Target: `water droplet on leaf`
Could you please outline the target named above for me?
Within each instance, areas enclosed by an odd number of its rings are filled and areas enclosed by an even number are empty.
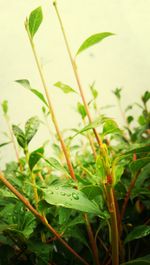
[[[78,194],[74,192],[73,191],[72,196],[75,200],[78,200],[79,198]]]

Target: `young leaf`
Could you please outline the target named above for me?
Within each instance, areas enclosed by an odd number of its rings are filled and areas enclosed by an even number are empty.
[[[25,148],[25,147],[27,143],[26,142],[26,138],[24,133],[18,126],[14,125],[12,125],[12,129],[15,136],[19,145],[23,148]]]
[[[113,184],[115,185],[119,182],[122,175],[124,171],[124,166],[122,165],[116,165],[114,169],[113,176]]]
[[[34,151],[30,154],[29,161],[29,165],[31,171],[37,163],[41,158],[41,157],[44,153],[44,148],[42,147],[40,148],[39,148]]]
[[[104,136],[110,134],[122,134],[121,130],[119,129],[117,124],[114,120],[110,119],[109,119],[105,121],[103,129],[103,132],[102,132]]]
[[[96,172],[98,176],[98,178],[99,178],[101,183],[104,183],[106,180],[106,172],[105,167],[103,161],[103,159],[99,156],[98,155],[96,162]]]
[[[79,102],[77,104],[77,108],[78,112],[81,116],[83,120],[86,116],[86,111],[84,105]]]
[[[98,96],[98,92],[95,88],[95,82],[92,83],[94,84],[90,85],[90,89],[94,99],[96,99]]]
[[[40,123],[38,118],[39,117],[36,116],[32,117],[26,122],[25,127],[25,135],[27,143],[28,144],[36,133],[38,129]]]
[[[43,94],[37,90],[32,88],[29,81],[27,79],[24,79],[20,80],[16,80],[15,82],[19,83],[20,84],[24,87],[28,89],[34,94],[47,106],[48,106],[47,102]]]
[[[76,56],[83,51],[92,46],[98,43],[104,39],[104,38],[114,35],[113,33],[107,32],[101,32],[103,33],[98,33],[91,36],[84,41],[78,50],[76,54]]]
[[[6,100],[4,100],[1,105],[3,110],[3,113],[6,115],[8,111],[8,101]]]
[[[142,238],[149,235],[150,233],[150,226],[144,225],[140,225],[136,227],[126,236],[128,237],[126,237],[124,242],[126,245],[126,243],[136,239]]]
[[[116,88],[116,89],[112,91],[114,95],[115,95],[118,100],[122,99],[121,98],[121,94],[122,88]]]
[[[46,202],[53,205],[60,206],[67,208],[75,209],[76,210],[91,213],[98,215],[102,214],[101,213],[99,208],[97,204],[93,201],[88,199],[81,191],[66,187],[58,186],[51,186],[43,190],[43,197]]]
[[[42,22],[43,18],[42,9],[43,8],[39,7],[37,8],[31,12],[30,16],[29,17],[29,33],[30,31],[31,38],[33,38],[39,27]]]
[[[76,91],[69,86],[59,81],[60,82],[58,82],[53,85],[61,89],[64,93],[68,93],[72,92],[77,93]]]
[[[146,104],[150,98],[150,92],[148,91],[146,91],[142,97],[142,100],[144,104]]]

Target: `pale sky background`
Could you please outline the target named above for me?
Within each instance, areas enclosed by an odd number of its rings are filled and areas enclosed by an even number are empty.
[[[107,31],[115,33],[115,36],[107,38],[102,42],[80,55],[77,61],[81,80],[85,91],[87,100],[91,100],[88,85],[96,80],[96,87],[99,92],[99,107],[111,104],[116,104],[115,99],[111,91],[117,87],[122,87],[124,99],[122,103],[125,106],[138,100],[144,91],[149,89],[150,79],[150,0],[58,0],[58,5],[70,43],[73,54],[75,54],[81,44],[86,38],[95,33]],[[44,68],[45,74],[59,123],[61,128],[71,128],[76,126],[79,120],[79,116],[75,111],[76,104],[81,98],[74,94],[66,95],[53,86],[54,82],[61,81],[69,85],[78,90],[65,48],[64,43],[56,15],[52,5],[52,1],[30,0],[0,0],[0,20],[1,30],[0,53],[0,103],[6,99],[9,103],[9,112],[12,124],[19,124],[23,127],[26,120],[32,116],[37,115],[41,118],[41,104],[38,98],[13,81],[19,79],[28,79],[33,87],[43,91],[24,26],[25,17],[35,8],[41,5],[43,9],[44,20],[35,38],[38,53]],[[47,129],[42,126],[30,145],[31,150],[40,146],[48,136]],[[0,166],[14,158],[13,150],[11,145],[0,149]],[[8,140],[3,136],[2,132],[6,130],[6,124],[0,109],[0,143]],[[116,107],[107,111],[108,115],[121,122],[121,118]]]

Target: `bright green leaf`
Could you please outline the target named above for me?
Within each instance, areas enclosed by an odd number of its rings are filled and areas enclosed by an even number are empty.
[[[103,161],[103,159],[99,156],[98,155],[96,162],[96,174],[97,174],[99,179],[101,183],[104,183],[106,180],[106,174],[105,167]]]
[[[79,102],[77,104],[77,108],[78,112],[81,116],[83,120],[86,116],[86,111],[84,105]]]
[[[55,83],[54,86],[60,88],[64,93],[68,93],[72,92],[77,93],[76,91],[69,86],[59,81],[60,82]]]
[[[12,129],[15,136],[19,145],[23,148],[25,148],[25,147],[27,143],[26,142],[26,138],[24,133],[18,126],[14,125],[12,125]]]
[[[107,120],[106,120],[103,127],[103,131],[102,133],[104,136],[110,134],[122,134],[121,130],[119,129],[117,124],[114,120],[110,119],[109,119]]]
[[[132,241],[136,239],[142,238],[149,235],[150,233],[150,226],[146,225],[140,225],[136,227],[127,235],[127,237],[125,239],[124,243],[126,244],[128,242]]]
[[[95,88],[95,81],[91,86],[90,84],[90,89],[94,99],[96,99],[98,96],[98,92]]]
[[[8,112],[8,101],[6,100],[4,100],[1,105],[4,113],[6,115]]]
[[[30,82],[26,79],[22,79],[20,80],[16,80],[17,84],[18,83],[24,87],[28,89],[34,94],[47,106],[48,106],[47,102],[43,94],[37,90],[31,87]]]
[[[32,170],[37,163],[41,158],[41,157],[44,153],[44,150],[42,146],[41,148],[39,148],[34,151],[30,154],[29,161],[29,166],[31,170]]]
[[[39,121],[38,117],[37,116],[33,116],[35,117],[32,117],[26,122],[25,127],[25,135],[27,143],[28,144],[34,136],[36,133],[39,127],[40,122]]]
[[[113,184],[115,185],[119,182],[122,175],[124,171],[124,166],[120,165],[116,165],[118,166],[115,166],[113,174]]]
[[[52,157],[51,157],[47,159],[46,159],[43,157],[44,160],[52,167],[56,169],[61,172],[63,172],[63,173],[68,175],[69,176],[70,176],[66,169],[61,165],[59,161]]]
[[[60,206],[67,208],[75,209],[76,210],[91,213],[98,215],[100,215],[100,210],[98,206],[95,202],[88,199],[81,191],[66,187],[56,186],[51,186],[43,190],[43,197],[46,202],[53,205]]]
[[[98,33],[91,36],[84,41],[78,50],[76,55],[77,55],[88,48],[98,43],[104,39],[104,38],[114,35],[113,33],[107,32],[101,32],[103,33]]]
[[[43,8],[39,7],[37,8],[31,12],[30,16],[29,17],[29,33],[30,31],[31,38],[33,38],[39,27],[42,22],[43,18],[42,9]]]

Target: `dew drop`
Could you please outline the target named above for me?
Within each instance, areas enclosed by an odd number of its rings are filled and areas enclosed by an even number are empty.
[[[73,191],[72,196],[75,200],[78,200],[79,198],[78,194],[74,192]]]
[[[60,192],[61,195],[64,196],[67,194],[64,192]]]

